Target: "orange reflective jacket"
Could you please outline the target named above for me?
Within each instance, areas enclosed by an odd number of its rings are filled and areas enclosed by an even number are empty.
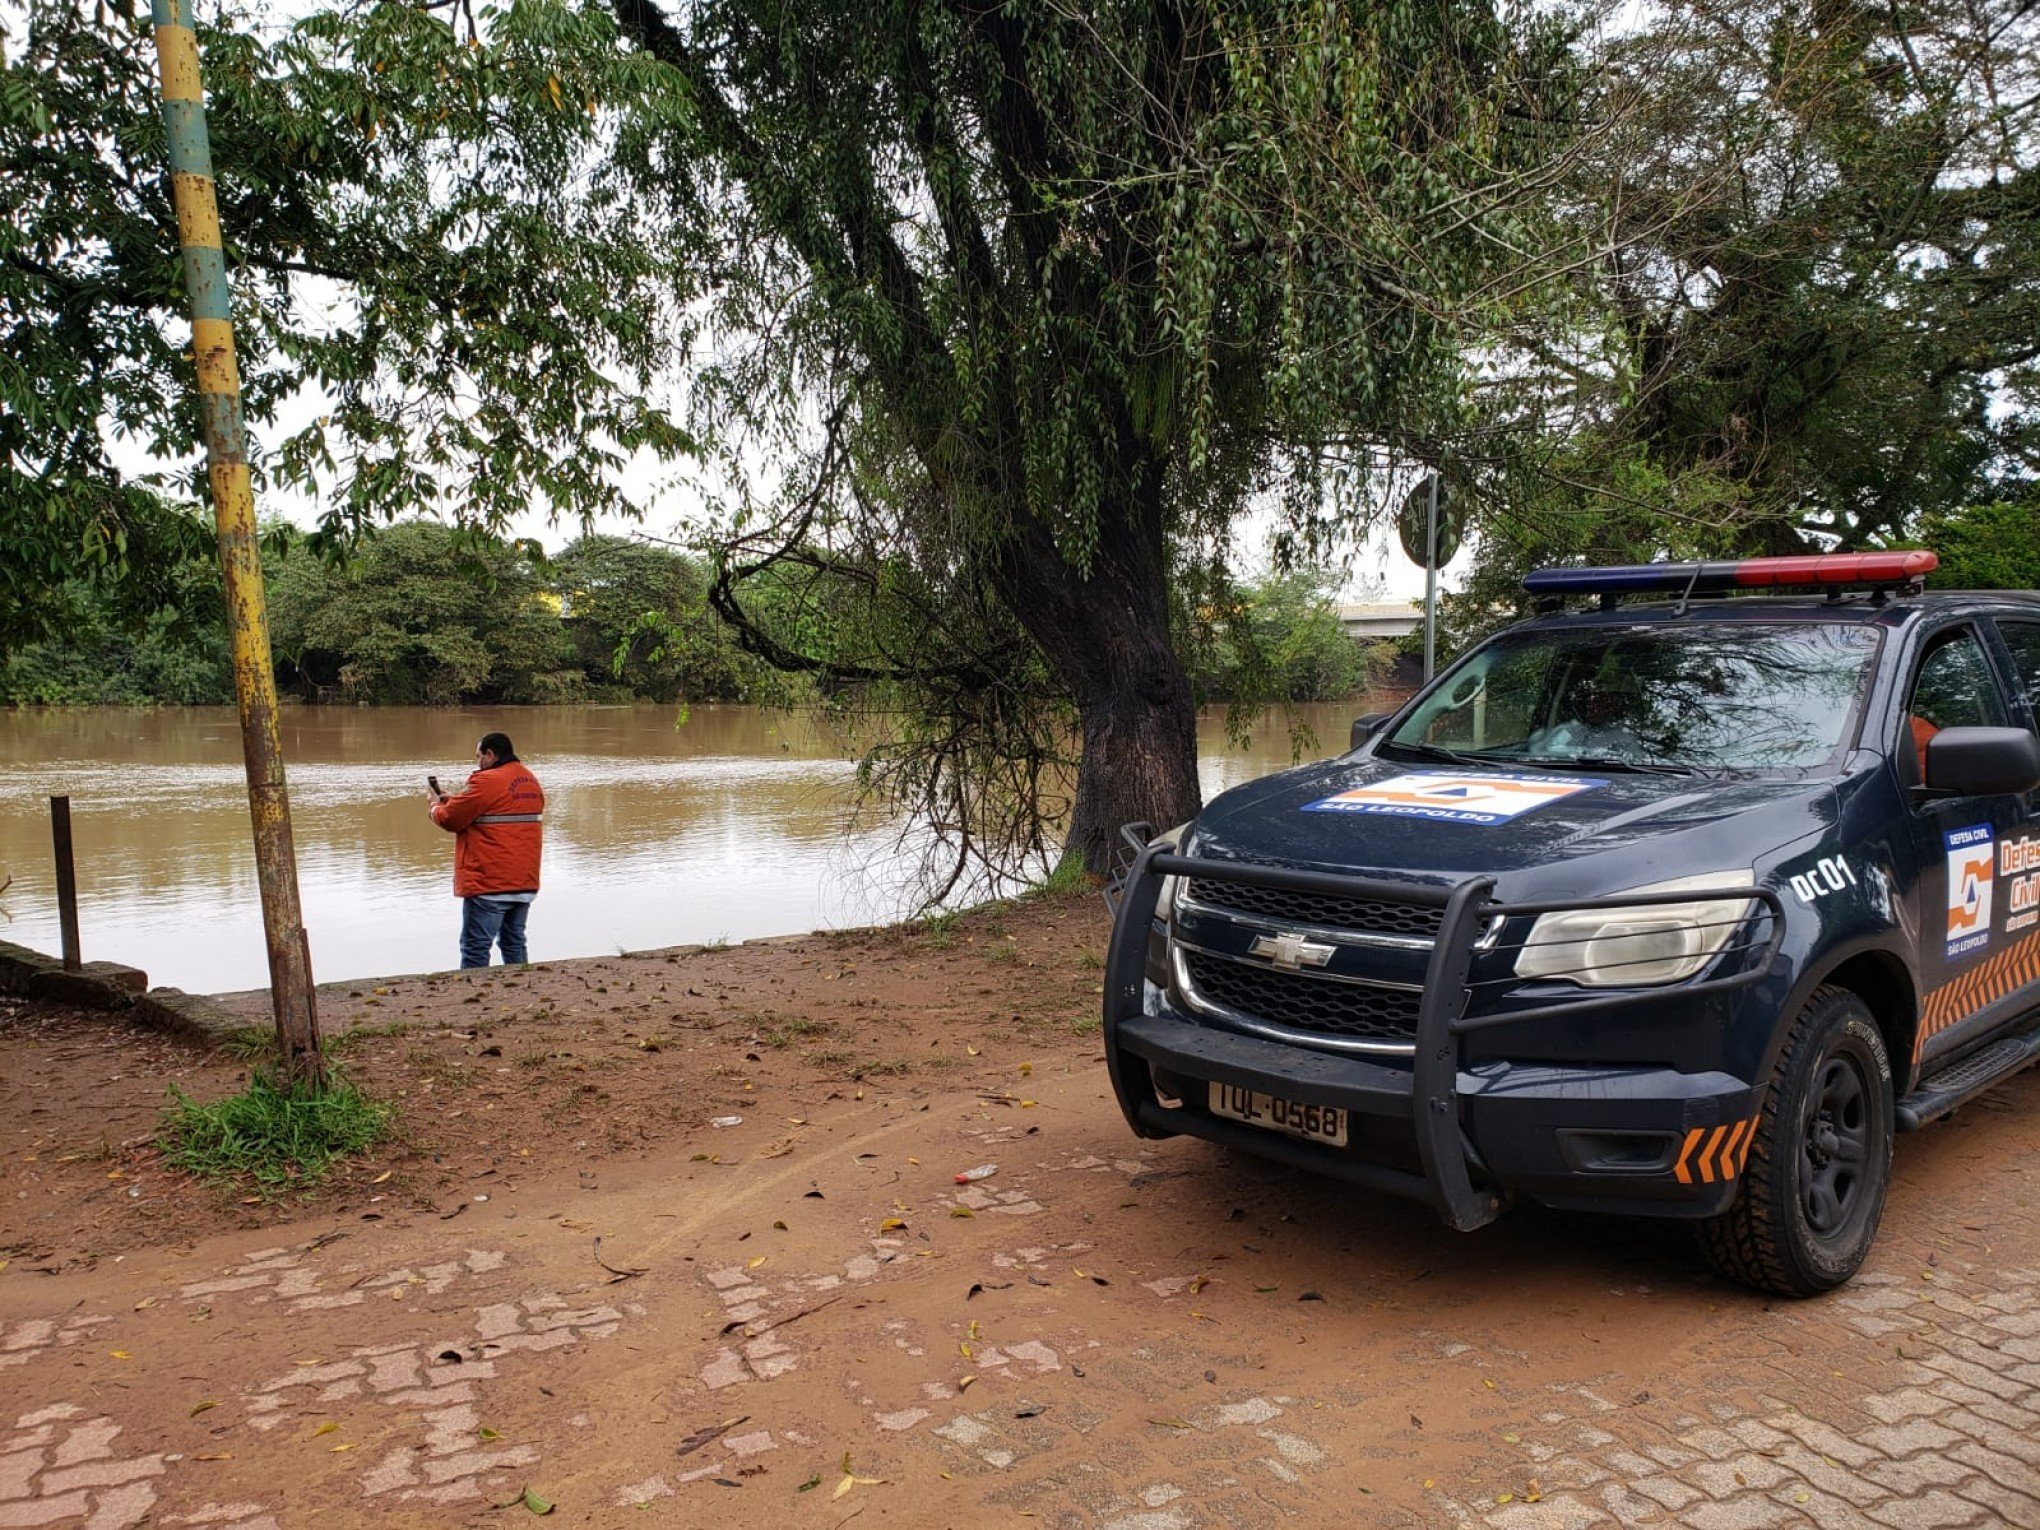
[[[544,795],[534,775],[518,760],[473,772],[462,791],[435,804],[430,811],[434,822],[456,835],[454,894],[459,897],[539,890]]]

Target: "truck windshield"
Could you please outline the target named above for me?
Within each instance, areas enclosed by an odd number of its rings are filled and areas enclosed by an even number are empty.
[[[1388,748],[1514,763],[1698,770],[1807,769],[1825,764],[1838,752],[1866,682],[1878,638],[1862,625],[1835,623],[1696,622],[1665,625],[1600,626],[1505,633],[1447,673],[1389,739]]]

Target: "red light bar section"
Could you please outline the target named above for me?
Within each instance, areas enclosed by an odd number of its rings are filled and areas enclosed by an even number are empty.
[[[1912,583],[1937,568],[1938,556],[1930,551],[1916,551],[1774,557],[1743,560],[1735,565],[1734,583],[1739,587],[1762,587],[1860,585],[1886,585]]]
[[[1917,582],[1939,565],[1937,555],[1929,550],[1774,557],[1702,563],[1631,565],[1537,570],[1525,576],[1524,585],[1533,594],[1553,596],[1592,594],[1719,593],[1734,589],[1903,586]]]

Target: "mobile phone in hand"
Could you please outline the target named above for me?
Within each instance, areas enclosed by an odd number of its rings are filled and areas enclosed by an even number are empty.
[[[428,775],[427,780],[428,788],[432,795],[436,797],[444,795],[436,775]]]

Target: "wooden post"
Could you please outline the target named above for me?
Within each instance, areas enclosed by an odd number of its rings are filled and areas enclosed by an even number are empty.
[[[68,971],[78,971],[82,965],[77,908],[77,899],[69,796],[51,796],[50,801],[57,896],[60,920],[63,968]]]
[[[247,455],[229,297],[193,20],[192,0],[152,0],[173,199],[191,308],[199,408],[214,503],[271,982],[271,996],[285,1078],[318,1089],[324,1082],[308,943],[302,920],[250,470]]]

